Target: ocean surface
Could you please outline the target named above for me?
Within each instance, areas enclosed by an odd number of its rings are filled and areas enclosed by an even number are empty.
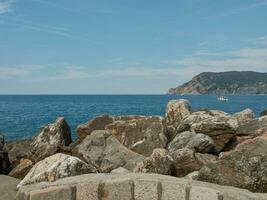
[[[226,102],[217,101],[217,96],[209,95],[189,95],[181,96],[159,95],[0,95],[0,132],[5,134],[7,140],[13,140],[27,138],[31,137],[37,134],[41,126],[53,122],[57,117],[64,116],[71,127],[73,138],[76,139],[76,129],[77,125],[84,123],[97,116],[102,114],[121,115],[127,115],[131,114],[136,115],[159,115],[164,116],[166,107],[168,100],[184,98],[190,101],[193,109],[205,108],[222,110],[229,113],[234,113],[242,110],[246,108],[251,108],[258,116],[261,111],[267,108],[267,96],[227,96],[230,100]]]

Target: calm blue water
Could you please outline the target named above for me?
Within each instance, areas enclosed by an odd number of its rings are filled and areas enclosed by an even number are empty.
[[[252,108],[257,115],[263,110],[267,108],[267,96],[229,96],[230,100],[229,102],[218,102],[216,96],[205,95],[197,96],[185,96],[153,95],[64,95],[60,96],[50,95],[2,95],[0,98],[0,132],[5,133],[7,140],[12,140],[17,139],[28,138],[34,135],[38,132],[40,126],[52,122],[59,116],[64,116],[71,127],[72,131],[73,137],[76,138],[75,130],[78,124],[84,123],[97,116],[105,113],[115,115],[125,115],[129,114],[144,115],[164,115],[167,102],[172,99],[186,98],[191,102],[193,109],[204,108],[217,109],[232,113],[239,111],[246,108]]]

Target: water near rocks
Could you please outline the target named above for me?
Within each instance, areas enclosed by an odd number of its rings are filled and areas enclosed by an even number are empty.
[[[76,128],[78,124],[84,123],[97,116],[105,113],[113,115],[127,115],[131,114],[140,115],[159,115],[163,116],[165,113],[166,106],[169,100],[182,98],[190,100],[193,109],[205,108],[222,110],[226,112],[233,113],[240,111],[246,108],[250,108],[258,115],[267,108],[267,96],[227,96],[231,100],[227,102],[217,101],[217,96],[209,95],[188,95],[183,96],[157,95],[0,95],[0,132],[5,133],[7,140],[13,140],[25,138],[28,138],[36,134],[41,126],[53,122],[58,116],[64,116],[71,128],[74,139],[76,138]]]

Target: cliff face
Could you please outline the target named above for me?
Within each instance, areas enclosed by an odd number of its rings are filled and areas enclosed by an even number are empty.
[[[209,72],[204,72],[196,76],[190,81],[178,87],[169,89],[168,94],[218,94],[222,95],[231,94],[267,94],[267,73],[261,73],[249,71],[244,71],[240,72],[234,71],[228,72],[221,72],[217,73]]]

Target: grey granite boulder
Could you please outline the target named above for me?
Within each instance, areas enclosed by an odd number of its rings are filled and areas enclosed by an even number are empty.
[[[106,126],[106,130],[107,130],[125,146],[131,150],[142,155],[146,156],[150,156],[155,148],[165,148],[167,143],[167,138],[164,133],[164,128],[162,122],[162,118],[158,116],[121,116],[115,118],[114,122]]]
[[[47,181],[52,182],[56,180],[61,178],[73,176],[90,173],[96,173],[97,171],[95,167],[86,163],[79,159],[75,157],[59,153],[58,153],[43,160],[35,164],[21,182],[19,183],[18,188],[24,185],[30,184]]]
[[[171,140],[175,137],[177,128],[185,117],[187,117],[190,113],[191,108],[190,103],[188,100],[184,99],[180,99],[178,100],[173,100],[169,101],[167,105],[165,117],[164,122],[166,134],[167,134],[170,140]]]
[[[4,175],[0,175],[0,199],[3,200],[14,200],[16,196],[17,192],[17,190],[16,186],[19,184],[20,180],[9,176]]]
[[[154,149],[154,150],[151,156],[146,158],[145,160],[138,164],[134,170],[134,172],[150,173],[154,173],[166,175],[171,175],[171,171],[173,159],[172,158],[168,153],[169,152],[165,149],[157,148],[159,149]]]
[[[175,151],[170,153],[171,158],[172,156],[173,162],[173,168],[174,166],[173,172],[172,172],[174,176],[179,177],[183,177],[194,171],[198,171],[200,168],[209,163],[215,162],[217,159],[217,157],[209,154],[205,154],[195,153],[194,150],[193,150],[186,148],[182,148],[184,149],[179,149]]]
[[[60,117],[54,123],[46,125],[42,128],[40,133],[34,138],[31,144],[32,150],[35,151],[43,145],[49,145],[66,146],[70,145],[71,141],[72,143],[71,135],[71,131],[69,126],[65,120],[64,118]]]
[[[107,131],[100,130],[96,130],[89,135],[78,145],[72,150],[72,155],[76,156],[80,158],[88,163],[93,163],[97,168],[100,172],[104,172],[106,173],[111,171],[119,167],[124,167],[129,170],[133,170],[136,164],[143,160],[145,157],[132,151],[128,149],[117,140],[112,134]]]
[[[171,152],[178,150],[178,149],[187,148],[195,150],[197,152],[203,153],[207,153],[215,151],[215,145],[213,140],[208,136],[201,133],[199,133],[197,134],[189,131],[185,131],[176,135],[174,139],[168,144],[168,150]]]
[[[189,130],[192,132],[198,133],[202,133],[212,138],[215,144],[215,148],[217,152],[220,152],[225,146],[235,135],[235,133],[238,127],[238,122],[235,118],[228,114],[224,112],[215,110],[210,110],[212,111],[200,111],[194,112],[183,119],[181,123],[177,129],[177,134],[178,134],[184,131]]]

